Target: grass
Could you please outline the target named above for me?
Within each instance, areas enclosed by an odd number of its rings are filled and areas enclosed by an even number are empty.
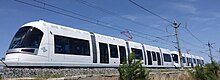
[[[42,76],[38,76],[34,79],[39,80],[52,78],[57,78],[64,77],[64,74],[54,74],[50,75]]]

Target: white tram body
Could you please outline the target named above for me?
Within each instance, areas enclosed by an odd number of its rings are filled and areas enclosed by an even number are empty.
[[[178,52],[166,49],[139,43],[131,41],[127,41],[122,39],[117,38],[90,32],[72,28],[59,25],[47,22],[40,20],[41,21],[30,22],[22,26],[15,35],[6,54],[5,60],[4,62],[10,67],[117,67],[123,63],[127,63],[129,53],[134,52],[135,54],[135,58],[141,60],[143,66],[146,67],[162,68],[166,68],[180,67],[179,58]],[[198,56],[193,56],[196,60],[196,65],[200,65],[204,64],[204,59]],[[182,55],[187,58],[191,58],[191,55],[187,54]],[[185,68],[192,66],[184,63]]]

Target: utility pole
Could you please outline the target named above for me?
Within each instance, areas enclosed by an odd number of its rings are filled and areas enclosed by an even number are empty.
[[[183,59],[182,61],[182,55],[181,51],[180,44],[178,36],[178,29],[181,23],[178,24],[174,21],[173,25],[171,26],[173,26],[175,30],[175,34],[177,43],[177,48],[179,53],[180,59],[180,64],[182,70],[183,68],[183,61],[182,63]]]
[[[209,51],[210,55],[209,56],[212,63],[213,61],[213,56],[211,52],[211,48],[214,48],[212,47],[213,43],[210,43],[208,40],[208,44],[207,44],[209,48]]]

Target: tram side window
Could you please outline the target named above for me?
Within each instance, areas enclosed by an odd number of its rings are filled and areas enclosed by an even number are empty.
[[[140,59],[143,60],[143,57],[142,50],[140,49],[131,48],[134,53],[135,53],[135,57],[136,59]]]
[[[156,54],[157,53],[153,52],[152,51],[153,61],[157,61],[156,58]]]
[[[103,43],[99,42],[100,56],[100,63],[109,63],[109,58],[108,45],[105,43]]]
[[[87,40],[78,39],[74,38],[67,37],[56,35],[54,35],[55,49],[55,53],[61,54],[65,54],[78,55],[83,55],[90,56],[90,54],[89,41]]]
[[[194,64],[196,64],[196,59],[194,57],[193,60]]]
[[[202,64],[202,60],[199,59],[199,64],[201,65]]]
[[[118,52],[117,45],[115,45],[109,44],[110,48],[110,52],[111,58],[118,58]]]
[[[187,58],[188,63],[192,63],[192,58]]]
[[[202,66],[204,64],[204,60],[200,60],[202,61]]]
[[[176,63],[178,63],[178,55],[176,54],[172,54],[173,61]]]
[[[166,62],[171,62],[171,56],[169,54],[163,53],[165,63]]]
[[[85,55],[90,56],[90,55],[89,41],[88,40],[84,40],[73,38],[71,38],[70,45],[71,43],[70,47],[71,53],[72,53],[76,55]]]
[[[200,64],[199,59],[197,59],[197,64]]]
[[[54,38],[55,42],[54,40],[55,44],[55,53],[64,54],[70,54],[70,46],[69,39],[66,37],[55,35],[54,34]]]
[[[203,66],[205,64],[203,59]]]
[[[185,57],[182,57],[183,64],[184,63],[186,63]]]
[[[191,57],[190,59],[190,63],[193,63],[193,59]]]
[[[190,63],[189,59],[190,58],[186,57],[187,61],[187,63]]]

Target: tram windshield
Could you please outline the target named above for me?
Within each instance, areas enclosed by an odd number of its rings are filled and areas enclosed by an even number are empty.
[[[36,28],[29,26],[24,27],[20,28],[16,34],[15,35],[10,45],[9,49],[16,48],[38,48],[40,44],[43,34],[43,32]]]

